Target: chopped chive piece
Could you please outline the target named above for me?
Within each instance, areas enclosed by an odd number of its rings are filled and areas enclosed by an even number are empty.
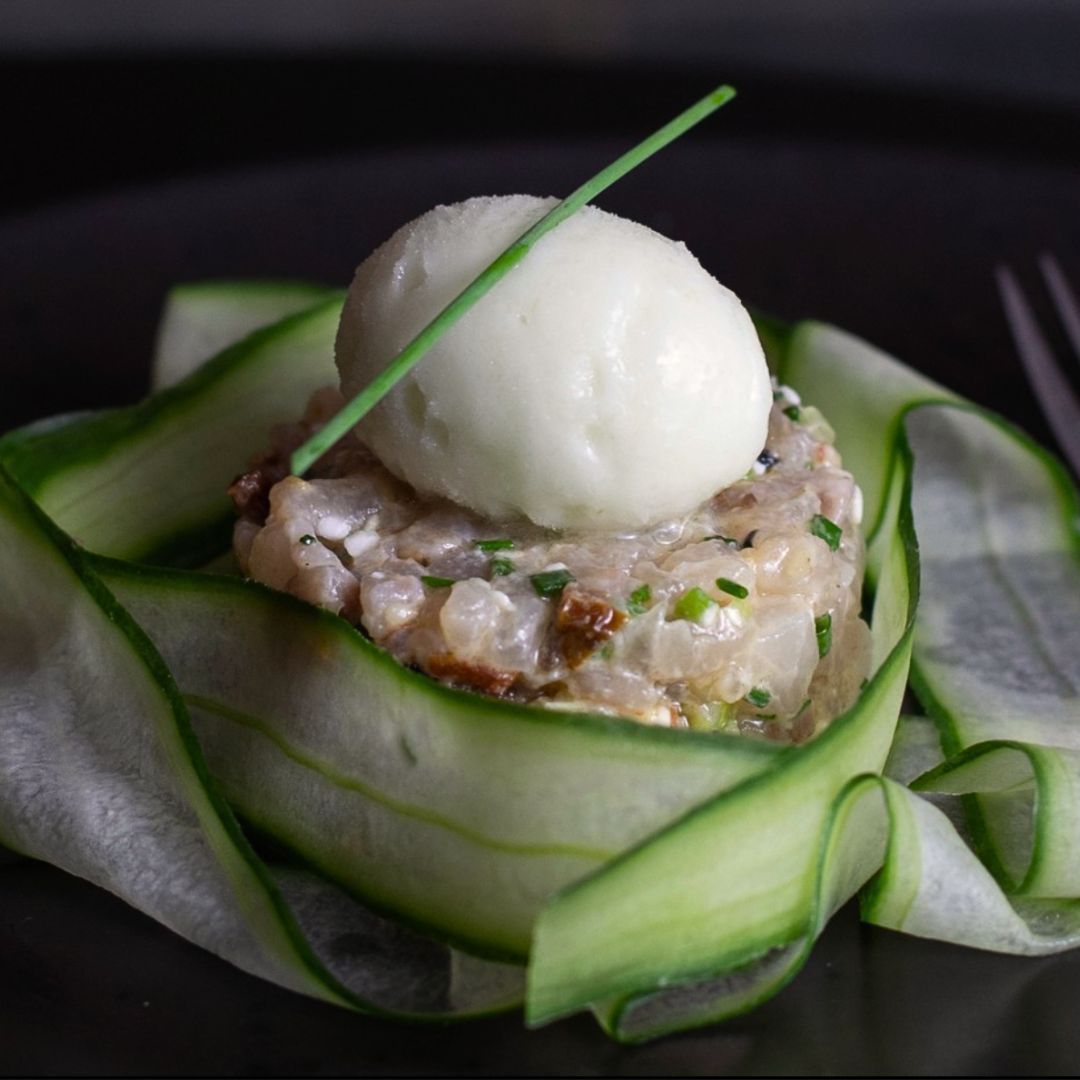
[[[730,579],[721,577],[716,579],[715,584],[719,590],[739,599],[745,599],[749,594],[749,590],[745,587]]]
[[[735,709],[730,703],[719,701],[710,703],[697,705],[687,705],[684,711],[689,727],[694,730],[717,731],[729,727],[735,717]]]
[[[556,569],[530,575],[530,580],[537,594],[544,598],[549,598],[560,594],[567,585],[575,580],[574,576],[567,569]]]
[[[762,450],[757,459],[757,463],[763,467],[766,472],[774,467],[780,461],[780,457],[773,451],[766,447]]]
[[[754,687],[746,696],[746,700],[752,705],[758,708],[766,706],[771,699],[771,694],[767,689],[759,687]]]
[[[799,422],[801,414],[799,407],[794,404],[783,409],[784,415],[794,422]]]
[[[293,473],[300,476],[327,450],[371,410],[422,357],[437,340],[524,257],[537,241],[634,168],[736,96],[733,87],[724,85],[717,88],[585,182],[518,238],[490,264],[399,352],[376,378],[351,400],[322,428],[292,454],[290,464]]]
[[[825,541],[832,551],[838,550],[842,535],[842,529],[832,521],[821,514],[817,514],[811,519],[809,530],[811,534]]]
[[[675,618],[698,622],[705,613],[715,602],[699,587],[695,586],[684,593],[677,602],[674,609]]]
[[[495,577],[508,575],[514,572],[515,567],[512,561],[506,558],[493,558],[490,564],[491,575]]]
[[[651,600],[651,589],[649,585],[645,584],[636,589],[630,594],[627,606],[628,612],[632,615],[640,615],[646,610]]]
[[[832,643],[832,618],[830,613],[826,613],[814,619],[815,632],[818,646],[819,656],[823,658],[829,653]]]
[[[299,543],[304,546],[309,546],[316,543],[316,537],[311,534],[305,534],[299,537]]]
[[[514,549],[514,540],[507,538],[500,539],[478,540],[474,541],[474,545],[478,550],[486,552]]]
[[[794,717],[795,719],[799,716],[811,705],[812,699],[808,696],[800,706]]]
[[[420,579],[423,584],[431,588],[448,588],[455,584],[455,580],[449,578],[434,576],[422,575]]]
[[[737,548],[739,546],[738,541],[733,538],[720,534],[713,534],[703,538],[703,542],[718,540],[729,546]]]

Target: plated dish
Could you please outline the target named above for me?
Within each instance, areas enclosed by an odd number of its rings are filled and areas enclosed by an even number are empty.
[[[833,414],[833,410],[832,409],[828,409],[828,414],[831,415]],[[837,427],[839,427],[839,423],[837,423]]]

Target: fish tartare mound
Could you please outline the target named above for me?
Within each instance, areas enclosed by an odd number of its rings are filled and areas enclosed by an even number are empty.
[[[615,714],[654,724],[749,733],[802,742],[854,701],[869,666],[869,630],[859,616],[864,554],[859,528],[861,496],[821,415],[771,380],[752,322],[736,297],[710,276],[683,246],[634,223],[588,207],[548,234],[315,467],[307,479],[288,475],[288,455],[382,369],[475,275],[549,208],[552,201],[513,195],[436,208],[399,230],[358,269],[345,304],[335,350],[342,387],[316,393],[302,422],[277,430],[273,445],[230,489],[240,514],[234,546],[244,573],[348,618],[400,661],[453,686],[544,706]]]
[[[832,444],[827,424],[788,389],[777,388],[767,439],[751,473],[684,514],[646,529],[609,534],[554,532],[526,521],[498,524],[440,497],[423,496],[388,472],[354,434],[349,436],[305,479],[283,475],[287,454],[342,403],[331,388],[313,398],[304,422],[278,430],[274,447],[231,489],[241,513],[234,546],[244,573],[347,618],[402,662],[463,689],[555,707],[616,714],[655,724],[740,732],[800,743],[853,703],[869,667],[869,630],[859,616],[864,553],[860,532],[861,494]]]

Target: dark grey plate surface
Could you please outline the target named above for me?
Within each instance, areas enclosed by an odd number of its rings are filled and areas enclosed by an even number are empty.
[[[104,894],[40,863],[0,863],[0,1073],[298,1074],[736,1074],[1074,1073],[1080,1069],[1080,954],[1040,960],[1001,958],[861,927],[853,906],[839,914],[795,983],[757,1012],[727,1024],[637,1048],[619,1048],[583,1016],[529,1033],[516,1015],[454,1027],[404,1026],[352,1015],[262,984],[196,949]],[[1028,269],[1037,251],[1051,248],[1080,277],[1080,170],[1020,160],[810,140],[698,138],[670,150],[613,189],[600,203],[686,241],[707,267],[751,304],[784,317],[817,316],[846,326],[1046,439],[1046,432],[1019,374],[994,293],[992,267],[1002,257]],[[219,276],[282,276],[345,283],[353,266],[398,224],[435,203],[491,192],[564,193],[624,147],[593,140],[434,149],[318,162],[129,191],[0,224],[0,429],[47,413],[127,402],[141,394],[161,296],[173,282]]]

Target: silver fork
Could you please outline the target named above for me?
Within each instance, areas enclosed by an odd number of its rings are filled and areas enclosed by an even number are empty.
[[[1038,323],[1031,307],[1011,270],[1003,264],[996,269],[997,282],[1006,317],[1029,381],[1045,416],[1065,455],[1076,472],[1080,475],[1080,403]],[[1057,261],[1051,254],[1043,253],[1038,261],[1045,284],[1074,353],[1080,360],[1080,304],[1069,286]]]

